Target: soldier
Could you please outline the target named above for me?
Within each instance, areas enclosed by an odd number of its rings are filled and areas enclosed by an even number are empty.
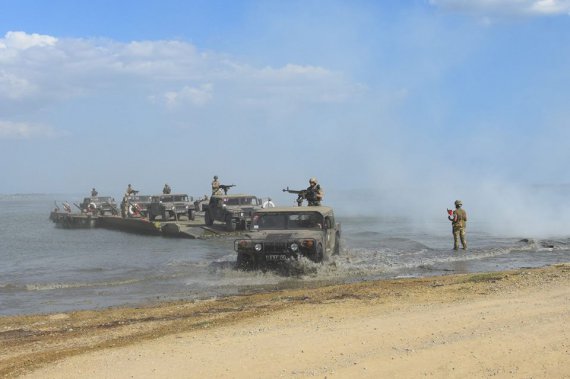
[[[456,199],[455,204],[456,209],[447,217],[452,223],[452,231],[454,238],[454,250],[457,250],[459,245],[458,241],[460,238],[463,249],[467,249],[467,245],[466,241],[465,232],[467,217],[466,211],[462,207],[462,202]]]
[[[130,197],[131,195],[132,194],[133,194],[139,191],[137,191],[132,188],[131,184],[128,184],[128,186],[126,190],[125,195],[126,197]]]
[[[218,180],[218,176],[214,176],[213,179],[211,186],[212,186],[212,195],[216,195],[221,194],[223,193],[221,189],[220,188],[220,183]]]
[[[165,184],[163,190],[163,194],[170,194],[171,192],[171,187],[167,184]]]
[[[95,188],[92,188],[91,193],[91,197],[95,197],[98,196],[98,193]]]
[[[320,206],[324,195],[324,192],[320,186],[317,182],[317,179],[313,177],[309,181],[310,186],[307,188],[306,199],[308,203],[308,206]]]

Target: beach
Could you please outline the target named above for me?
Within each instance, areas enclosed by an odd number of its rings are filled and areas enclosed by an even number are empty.
[[[302,377],[469,377],[570,378],[570,264],[559,264],[543,268],[487,273],[361,282],[308,289],[287,290],[190,302],[163,303],[134,308],[115,308],[43,315],[0,317],[0,372],[3,377],[47,378],[92,378],[221,377],[244,378]]]

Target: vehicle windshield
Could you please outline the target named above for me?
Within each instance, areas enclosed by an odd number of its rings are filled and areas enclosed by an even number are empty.
[[[131,202],[139,202],[146,203],[151,201],[151,196],[146,196],[140,195],[142,196],[137,195],[131,197]]]
[[[256,214],[253,219],[253,228],[256,230],[273,230],[296,229],[321,229],[323,224],[323,216],[317,212],[308,212],[304,213],[268,213]]]
[[[162,196],[161,199],[162,202],[188,202],[188,196],[186,195],[169,195],[167,196]]]
[[[224,198],[224,203],[227,205],[259,205],[256,197],[246,197],[234,198],[228,197],[230,198]]]
[[[83,203],[87,205],[88,204],[93,203],[97,204],[108,203],[114,203],[114,199],[111,197],[94,197],[90,198],[84,198],[84,199]]]

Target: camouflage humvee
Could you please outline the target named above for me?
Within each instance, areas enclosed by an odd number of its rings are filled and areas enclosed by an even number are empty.
[[[128,199],[129,206],[127,210],[130,215],[137,212],[132,208],[138,206],[141,215],[147,217],[149,208],[152,201],[152,196],[148,195],[136,195],[131,195]]]
[[[105,196],[96,196],[92,197],[85,197],[79,207],[83,213],[91,213],[95,215],[115,215],[119,214],[117,206],[113,197]]]
[[[195,220],[195,208],[193,203],[193,199],[186,194],[163,194],[152,196],[150,204],[148,208],[148,214],[150,221],[155,220],[156,216],[161,216],[162,220],[164,221],[168,220],[173,215],[177,221],[180,216],[185,216],[190,220]]]
[[[245,237],[234,242],[234,249],[237,253],[237,268],[256,268],[271,262],[285,261],[291,258],[296,259],[300,255],[308,258],[315,262],[321,262],[330,256],[340,254],[340,224],[336,223],[332,208],[323,206],[316,206],[312,207],[284,207],[268,208],[254,212],[251,231],[245,235]]]
[[[213,195],[207,205],[202,205],[205,212],[205,221],[206,225],[211,226],[216,221],[224,222],[228,231],[235,231],[238,227],[242,229],[247,229],[251,223],[252,213],[261,209],[261,201],[256,196],[250,195]]]

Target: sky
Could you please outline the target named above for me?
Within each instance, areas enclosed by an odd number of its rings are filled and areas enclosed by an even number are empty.
[[[570,134],[570,0],[543,0],[271,1],[190,0],[128,1],[0,0],[0,193],[88,193],[93,186],[102,194],[120,195],[128,183],[145,193],[159,193],[164,183],[195,196],[208,193],[213,174],[242,192],[278,197],[283,187],[305,188],[310,177],[317,177],[330,199],[349,193],[383,193],[383,204],[419,206],[428,198],[440,208],[461,197],[466,204],[494,206],[506,197],[518,197],[521,208],[528,202],[528,187],[568,185],[570,171],[568,141]]]

